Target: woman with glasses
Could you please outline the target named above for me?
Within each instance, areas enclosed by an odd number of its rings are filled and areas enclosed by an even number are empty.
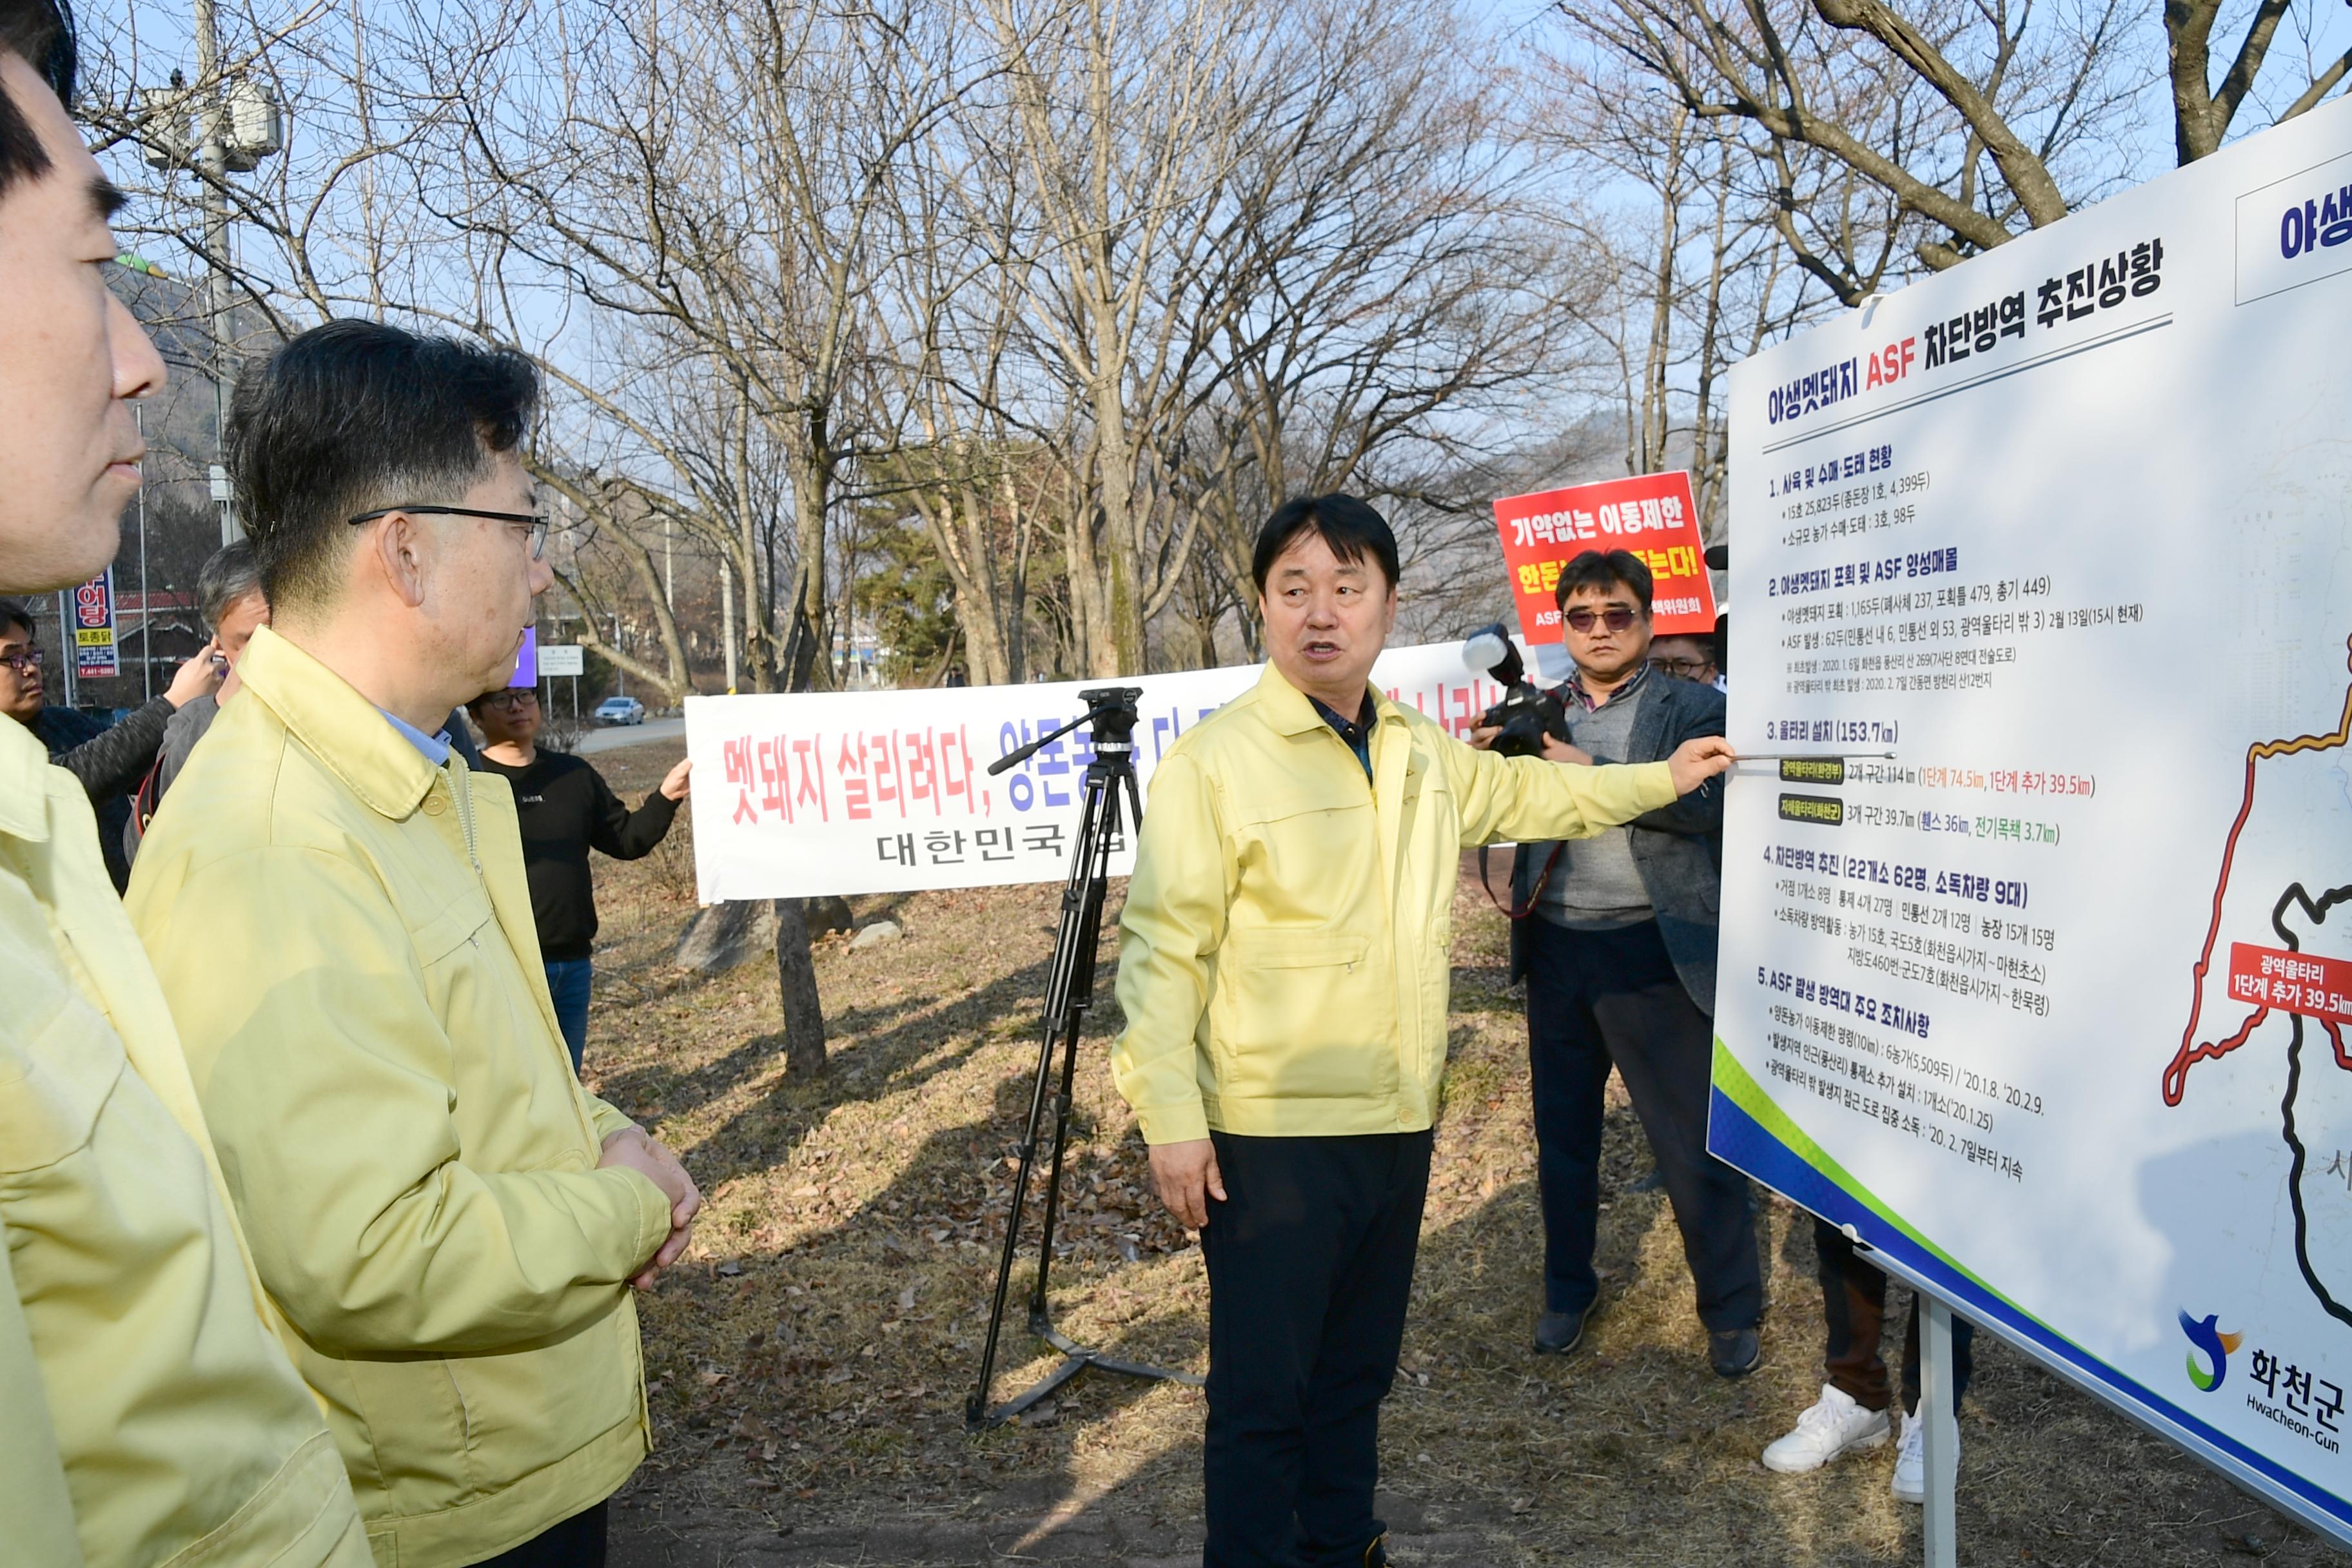
[[[513,687],[484,693],[467,707],[482,733],[481,765],[509,782],[516,805],[540,945],[557,1019],[577,1073],[583,1061],[591,990],[593,942],[598,927],[588,855],[592,847],[617,859],[640,858],[663,841],[689,790],[690,761],[681,760],[635,812],[625,805],[591,764],[578,757],[538,749],[535,742],[543,721],[538,693],[532,687]]]

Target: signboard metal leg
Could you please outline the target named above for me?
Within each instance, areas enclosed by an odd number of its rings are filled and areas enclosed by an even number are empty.
[[[1922,1325],[1923,1394],[1917,1415],[1927,1420],[1925,1440],[1925,1556],[1927,1568],[1957,1568],[1956,1488],[1958,1451],[1954,1381],[1951,1309],[1943,1300],[1923,1292],[1924,1321]]]

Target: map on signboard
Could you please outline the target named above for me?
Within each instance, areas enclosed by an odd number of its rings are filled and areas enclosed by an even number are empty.
[[[2296,1261],[2312,1293],[2331,1315],[2352,1325],[2352,775],[2347,737],[2352,737],[2352,686],[2331,731],[2262,742],[2248,749],[2244,795],[2224,841],[2205,944],[2197,963],[2189,1024],[2162,1080],[2167,1105],[2182,1103],[2192,1067],[2227,1061],[2274,1078],[2280,1093],[2281,1134],[2289,1148]]]
[[[2289,658],[2335,666],[2329,708],[2277,716],[2300,730],[2257,741],[2246,749],[2242,794],[2221,842],[2209,923],[2196,961],[2187,1024],[2162,1076],[2165,1104],[2180,1106],[2195,1074],[2258,1072],[2276,1099],[2279,1135],[2286,1146],[2295,1263],[2310,1294],[2330,1316],[2352,1326],[2352,628],[2338,624],[2307,654],[2294,637]],[[2262,465],[2266,506],[2341,521],[2352,466],[2341,441],[2320,437],[2300,418],[2301,440],[2280,432],[2272,459]],[[2272,575],[2295,586],[2333,577],[2318,562],[2276,562]],[[2311,689],[2283,667],[2273,671],[2273,691]],[[2274,602],[2274,633],[2310,617]],[[2305,538],[2345,538],[2340,527],[2312,530]]]

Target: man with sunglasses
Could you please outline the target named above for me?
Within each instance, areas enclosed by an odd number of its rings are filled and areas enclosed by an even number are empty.
[[[1724,786],[1718,777],[1675,802],[1589,840],[1521,846],[1513,870],[1513,975],[1526,977],[1540,1200],[1545,1224],[1544,1303],[1534,1335],[1538,1352],[1565,1354],[1579,1346],[1599,1295],[1595,1264],[1604,1089],[1613,1063],[1644,1127],[1681,1229],[1714,1371],[1729,1378],[1759,1365],[1762,1282],[1747,1178],[1706,1153]],[[1561,688],[1573,743],[1548,742],[1547,756],[1571,765],[1659,761],[1693,738],[1725,733],[1726,700],[1717,689],[1653,668],[1652,574],[1635,554],[1612,550],[1577,555],[1564,566],[1556,591],[1575,675]]]
[[[554,1011],[576,1073],[583,1063],[591,997],[593,942],[598,927],[589,856],[592,847],[619,860],[644,858],[664,840],[690,787],[691,760],[680,760],[634,813],[620,800],[592,764],[578,756],[540,750],[535,743],[543,718],[536,688],[516,685],[482,693],[467,707],[484,734],[483,767],[508,782],[515,799],[535,922]]]
[[[551,581],[522,445],[537,397],[537,374],[520,356],[365,321],[339,321],[302,333],[240,379],[229,435],[231,466],[272,614],[239,663],[241,686],[160,806],[134,869],[129,907],[162,979],[263,1284],[287,1321],[286,1347],[324,1408],[379,1561],[413,1564],[601,1564],[606,1501],[648,1451],[633,1285],[646,1286],[685,1248],[699,1193],[669,1152],[577,1084],[545,985],[511,791],[453,754],[441,728],[456,705],[509,679],[536,595]]]

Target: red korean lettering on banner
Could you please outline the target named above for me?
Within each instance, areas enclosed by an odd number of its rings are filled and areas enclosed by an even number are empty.
[[[843,737],[835,763],[835,772],[843,784],[846,816],[853,820],[866,820],[871,818],[871,802],[866,774],[865,737],[853,734]]]
[[[903,818],[906,815],[905,796],[897,744],[894,735],[888,732],[868,733],[866,738],[867,751],[871,764],[870,776],[874,798],[877,805],[888,804]]]
[[[753,742],[748,735],[723,742],[722,751],[725,765],[725,783],[737,787],[737,800],[730,818],[736,823],[750,822],[756,826],[760,813],[752,799],[751,787],[757,781],[756,768],[752,759]]]
[[[928,803],[935,812],[942,803],[938,790],[935,732],[929,730],[909,731],[900,732],[901,750],[906,761],[907,809],[911,813],[919,803]]]
[[[793,819],[787,770],[787,741],[780,736],[759,743],[756,751],[761,787],[761,803],[762,813],[773,813],[788,823]]]
[[[797,783],[793,798],[795,808],[814,805],[820,821],[830,821],[829,805],[826,797],[823,754],[823,737],[814,741],[798,740],[792,742]]]

